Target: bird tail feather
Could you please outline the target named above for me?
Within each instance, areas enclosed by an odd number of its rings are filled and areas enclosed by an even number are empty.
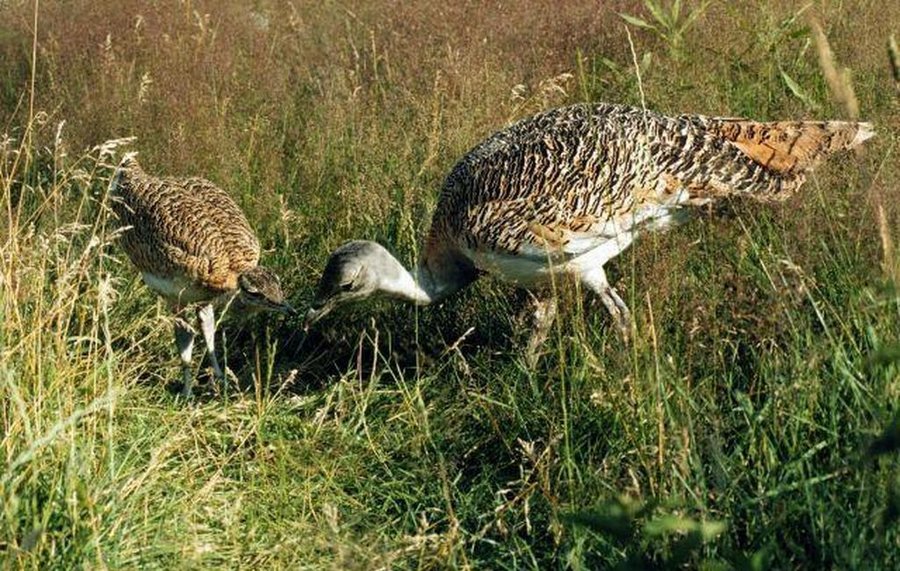
[[[788,121],[764,123],[738,119],[716,119],[714,125],[717,131],[751,159],[769,169],[783,175],[802,175],[815,167],[826,157],[839,151],[855,148],[875,135],[872,125],[866,122],[838,121]]]

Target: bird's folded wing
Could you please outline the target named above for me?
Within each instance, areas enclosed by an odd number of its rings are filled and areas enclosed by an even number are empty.
[[[592,215],[571,215],[565,218],[560,217],[561,212],[532,208],[526,209],[520,201],[495,201],[484,203],[468,210],[468,232],[475,249],[503,253],[542,262],[562,263],[602,244],[615,237],[620,225],[603,221]]]

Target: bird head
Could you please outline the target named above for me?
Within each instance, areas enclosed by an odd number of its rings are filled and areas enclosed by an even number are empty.
[[[129,151],[124,154],[119,164],[120,167],[128,168],[135,167],[139,167],[139,164],[137,160],[138,152],[136,151]]]
[[[318,284],[315,297],[306,315],[305,328],[309,327],[337,307],[352,302],[361,300],[380,293],[388,293],[386,285],[398,280],[405,271],[396,259],[382,246],[374,242],[357,240],[342,245],[330,255]]]
[[[247,305],[258,309],[276,311],[290,315],[297,313],[285,299],[279,279],[274,272],[261,266],[257,266],[241,274],[238,281],[240,300]]]

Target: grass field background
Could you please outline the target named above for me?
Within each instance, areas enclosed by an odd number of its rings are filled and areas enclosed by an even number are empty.
[[[777,568],[897,569],[900,565],[898,462],[895,452],[872,459],[865,452],[889,423],[900,400],[900,260],[898,256],[900,91],[889,61],[889,37],[900,32],[900,3],[877,1],[748,2],[531,1],[513,2],[111,1],[25,2],[0,0],[0,279],[0,567],[13,569],[150,568],[432,569]],[[278,271],[293,303],[305,306],[329,251],[351,237],[379,240],[406,262],[414,262],[445,172],[476,142],[519,117],[579,100],[641,104],[658,111],[774,119],[845,118],[854,112],[829,83],[829,60],[879,134],[861,154],[835,157],[783,206],[735,201],[676,230],[644,238],[612,265],[612,277],[634,311],[638,329],[632,346],[622,345],[602,305],[571,286],[560,287],[561,313],[535,369],[522,356],[527,295],[489,279],[435,308],[373,304],[335,314],[305,337],[298,322],[267,316],[222,325],[221,352],[241,383],[222,398],[208,391],[186,404],[171,393],[178,374],[171,318],[118,249],[106,195],[111,169],[125,150],[137,150],[148,172],[204,176],[223,186],[243,208],[264,244],[263,262]],[[811,22],[820,22],[833,54],[823,65]]]

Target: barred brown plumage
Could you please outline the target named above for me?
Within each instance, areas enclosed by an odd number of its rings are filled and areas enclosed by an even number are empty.
[[[629,308],[608,282],[602,266],[629,246],[641,232],[665,228],[684,219],[689,208],[731,195],[745,195],[763,201],[783,200],[800,188],[808,172],[830,153],[857,146],[875,134],[868,123],[833,121],[756,122],[751,120],[690,115],[668,116],[627,106],[598,103],[575,105],[552,110],[522,120],[492,135],[467,153],[452,169],[444,183],[421,258],[413,276],[386,250],[375,243],[355,241],[338,248],[330,257],[306,320],[309,326],[337,305],[379,293],[423,304],[439,300],[469,284],[484,271],[527,287],[543,284],[554,274],[570,274],[598,294],[626,337],[631,329]]]
[[[135,153],[128,153],[121,162],[110,181],[111,205],[122,227],[119,243],[149,287],[165,298],[176,315],[175,324],[176,343],[182,362],[183,396],[191,396],[192,376],[190,370],[194,330],[182,315],[190,305],[199,304],[198,316],[215,376],[224,383],[224,374],[216,359],[214,346],[215,328],[214,307],[236,298],[243,310],[267,309],[285,312],[294,311],[285,300],[277,275],[259,265],[260,245],[242,211],[226,192],[203,178],[159,178],[146,174],[136,160]]]

